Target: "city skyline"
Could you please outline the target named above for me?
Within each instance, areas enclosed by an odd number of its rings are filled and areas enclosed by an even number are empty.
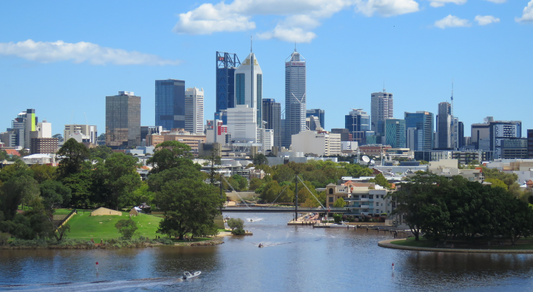
[[[254,36],[253,51],[261,61],[264,77],[263,98],[272,98],[284,105],[284,89],[283,62],[296,43],[298,49],[307,59],[307,108],[320,108],[327,112],[326,129],[343,128],[343,117],[350,108],[359,108],[370,113],[369,93],[380,91],[383,85],[395,95],[394,118],[402,118],[405,112],[427,111],[437,114],[438,103],[450,101],[452,77],[454,81],[454,113],[465,125],[465,136],[470,136],[470,124],[482,122],[485,116],[493,116],[498,120],[522,120],[524,129],[533,128],[527,111],[530,93],[522,93],[529,80],[532,62],[530,54],[533,14],[533,1],[494,3],[487,1],[460,1],[460,5],[447,1],[388,1],[381,8],[366,1],[334,7],[322,14],[325,2],[319,1],[309,4],[298,1],[286,1],[269,10],[260,5],[269,1],[253,1],[257,6],[235,12],[242,1],[209,4],[167,3],[167,12],[147,4],[127,5],[123,1],[109,4],[61,3],[50,5],[34,2],[32,12],[17,2],[1,3],[0,24],[5,28],[0,35],[0,91],[4,103],[0,110],[0,129],[9,128],[12,117],[24,109],[35,108],[42,119],[53,123],[53,133],[61,133],[65,124],[90,124],[105,129],[105,95],[120,91],[133,91],[143,98],[141,118],[143,127],[153,125],[155,109],[154,80],[179,79],[204,90],[204,119],[212,119],[216,105],[215,72],[212,59],[216,51],[235,52],[242,60],[250,50],[250,35]],[[200,31],[191,28],[202,18],[200,6],[235,19],[236,27],[205,25],[212,30]],[[142,15],[143,19],[136,22],[129,21],[132,15]],[[106,21],[93,22],[95,16]],[[504,102],[510,98],[516,99],[515,103]]]

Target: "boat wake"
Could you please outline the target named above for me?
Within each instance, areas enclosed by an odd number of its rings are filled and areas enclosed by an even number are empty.
[[[59,283],[39,284],[17,285],[0,285],[0,290],[3,291],[130,291],[137,288],[143,289],[148,288],[152,289],[156,287],[170,286],[183,281],[181,278],[147,278],[145,279],[124,280],[114,281],[108,280],[89,282],[71,282]]]

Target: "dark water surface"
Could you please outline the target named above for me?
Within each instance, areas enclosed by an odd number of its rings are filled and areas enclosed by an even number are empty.
[[[246,219],[245,228],[253,232],[254,236],[226,237],[224,244],[213,247],[164,247],[141,249],[101,250],[0,250],[0,291],[272,291],[506,291],[533,291],[533,255],[477,254],[415,252],[381,248],[376,245],[378,241],[392,238],[387,234],[378,234],[374,231],[337,229],[314,229],[308,226],[302,227],[286,226],[293,214],[225,214]],[[179,278],[186,270],[191,271],[201,270],[203,275],[196,279],[183,281]],[[256,246],[261,242],[266,246],[261,249]],[[98,273],[95,267],[95,262],[99,262]],[[391,268],[393,262],[396,269]]]

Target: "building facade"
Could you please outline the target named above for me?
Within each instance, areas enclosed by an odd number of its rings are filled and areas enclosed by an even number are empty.
[[[240,105],[247,105],[249,109],[254,109],[255,123],[257,128],[262,128],[262,106],[263,78],[262,71],[255,55],[252,51],[235,71],[235,106]],[[229,118],[229,112],[228,114],[228,120]]]
[[[321,109],[307,109],[306,112],[306,118],[310,117],[311,116],[317,117],[319,119],[322,129],[325,129],[325,111]]]
[[[376,92],[371,94],[371,130],[375,132],[378,135],[385,135],[385,120],[389,118],[393,118],[393,94],[385,92],[385,88],[382,92]]]
[[[283,146],[288,148],[291,144],[292,135],[297,134],[302,131],[306,131],[306,60],[295,50],[285,62],[285,124],[284,137],[282,143]]]
[[[429,151],[433,149],[433,114],[429,112],[425,111],[418,111],[415,113],[411,113],[405,112],[404,119],[405,119],[406,135],[406,147],[407,147],[414,151]]]
[[[446,102],[441,102],[438,106],[438,114],[436,118],[436,135],[435,148],[443,150],[448,149],[452,149],[452,120],[451,107],[450,103]]]
[[[65,141],[75,136],[79,136],[83,135],[84,139],[88,139],[88,142],[92,144],[97,144],[98,133],[97,132],[97,126],[95,125],[84,125],[72,124],[70,125],[65,125],[64,131],[64,135],[63,136]]]
[[[204,115],[204,89],[192,88],[187,88],[185,95],[185,130],[191,133],[196,134],[203,134],[204,128],[203,129]]]
[[[370,116],[365,112],[360,109],[354,109],[347,115],[345,115],[345,128],[349,131],[352,136],[352,141],[357,141],[361,145],[366,144],[366,135],[370,130]]]
[[[272,145],[281,149],[282,140],[281,125],[281,103],[276,103],[274,99],[263,99],[263,121],[265,121],[264,128],[273,130],[274,140]]]
[[[171,130],[175,128],[185,128],[185,80],[166,79],[168,80],[155,80],[155,126],[162,126],[164,130]]]
[[[406,139],[405,120],[401,119],[387,119],[385,122],[385,130],[386,144],[391,145],[392,148],[406,148]]]
[[[217,51],[216,54],[216,112],[219,113],[220,111],[235,107],[235,81],[234,79],[235,75],[235,71],[241,64],[239,59],[237,55],[232,53],[222,52]]]
[[[299,133],[292,136],[292,152],[301,152],[305,154],[314,154],[320,156],[326,156],[337,155],[341,154],[341,141],[340,134],[329,133],[327,132],[307,131],[303,131]]]
[[[106,96],[106,146],[113,148],[118,148],[135,147],[140,145],[140,138],[141,134],[140,127],[141,96],[135,96],[133,92],[123,91],[119,91],[118,95],[112,96]]]

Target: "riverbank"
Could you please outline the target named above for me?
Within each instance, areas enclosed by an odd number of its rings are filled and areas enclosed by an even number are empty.
[[[415,251],[441,252],[464,253],[496,253],[519,254],[533,254],[533,249],[511,249],[477,248],[456,248],[451,245],[448,247],[425,247],[404,245],[396,244],[399,242],[404,242],[409,239],[392,239],[388,240],[378,241],[378,246],[386,248]]]

